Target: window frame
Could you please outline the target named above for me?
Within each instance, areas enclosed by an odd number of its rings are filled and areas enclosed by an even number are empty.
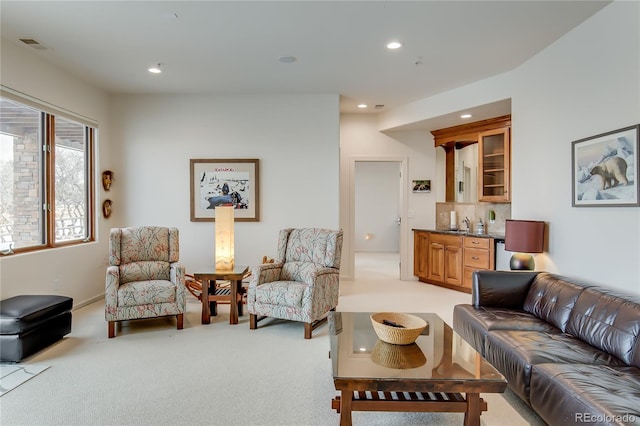
[[[8,253],[1,254],[26,253],[56,248],[72,246],[95,241],[96,230],[95,211],[95,149],[97,134],[97,125],[87,123],[86,120],[79,120],[72,114],[65,114],[54,109],[50,109],[36,103],[27,101],[19,96],[12,96],[4,91],[0,91],[0,97],[23,105],[36,110],[40,113],[41,137],[39,150],[42,150],[41,179],[41,188],[40,208],[43,212],[41,220],[42,224],[41,238],[45,241],[41,244],[36,244],[25,247],[16,247],[12,246]],[[56,117],[81,125],[84,129],[85,166],[84,175],[86,188],[84,196],[86,204],[86,233],[84,238],[61,241],[56,241],[56,201],[55,186],[56,182],[55,171],[56,158],[55,127],[55,121]]]

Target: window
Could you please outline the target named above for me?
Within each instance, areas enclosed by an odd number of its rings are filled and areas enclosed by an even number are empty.
[[[0,250],[24,251],[76,243],[93,239],[92,213],[93,209],[92,180],[93,148],[95,129],[63,116],[55,115],[4,97],[0,97]]]

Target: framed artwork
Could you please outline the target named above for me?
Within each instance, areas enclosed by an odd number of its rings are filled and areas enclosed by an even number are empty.
[[[259,159],[190,159],[190,179],[191,221],[215,221],[215,206],[230,205],[234,206],[235,221],[259,221]]]
[[[413,180],[412,183],[412,191],[418,193],[427,193],[431,192],[431,180]]]
[[[640,192],[637,180],[640,170],[638,162],[638,141],[640,129],[640,124],[628,127],[572,142],[572,206],[576,207],[615,206],[640,206]]]

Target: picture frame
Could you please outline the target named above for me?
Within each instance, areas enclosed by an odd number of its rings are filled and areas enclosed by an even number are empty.
[[[640,206],[640,186],[637,181],[640,170],[638,162],[638,155],[640,124],[638,124],[572,142],[572,207],[607,207]]]
[[[422,180],[413,180],[412,183],[412,192],[417,193],[427,193],[431,192],[431,180],[428,180],[424,179]]]
[[[195,222],[202,221],[215,221],[215,207],[219,205],[234,205],[234,220],[238,222],[246,222],[259,221],[259,159],[190,159],[190,219]]]

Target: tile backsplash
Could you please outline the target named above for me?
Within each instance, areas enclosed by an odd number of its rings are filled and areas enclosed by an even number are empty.
[[[485,226],[485,234],[497,236],[504,236],[505,232],[505,220],[511,218],[511,204],[507,203],[489,203],[485,202],[479,203],[470,203],[438,202],[436,205],[436,229],[440,229],[445,230],[450,228],[451,212],[456,211],[458,228],[461,229],[465,227],[463,221],[467,216],[471,223],[471,232],[476,232],[479,220],[482,219]],[[489,218],[489,213],[492,209],[495,213],[495,219],[494,223],[490,223]]]

